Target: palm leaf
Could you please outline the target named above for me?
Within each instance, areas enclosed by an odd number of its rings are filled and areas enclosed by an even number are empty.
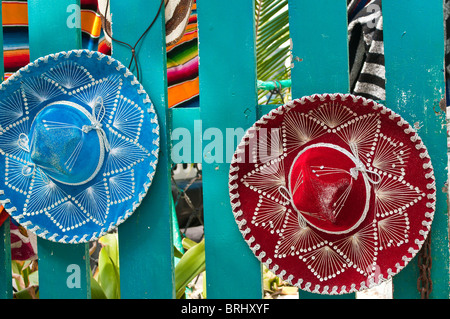
[[[257,71],[257,78],[261,81],[273,81],[290,79],[290,67],[286,66],[286,62],[290,55],[289,38],[289,17],[287,9],[288,5],[288,0],[255,0],[256,41]],[[258,95],[260,103],[265,102],[265,97],[269,92],[265,90],[259,90]],[[290,92],[289,88],[281,90],[285,97]],[[282,103],[281,99],[271,99],[270,103]]]

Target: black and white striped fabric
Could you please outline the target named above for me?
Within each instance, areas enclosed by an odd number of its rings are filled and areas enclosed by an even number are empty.
[[[351,93],[373,99],[378,100],[385,100],[385,65],[383,39],[383,20],[381,7],[381,0],[347,0],[349,43],[350,65],[350,77]],[[450,29],[450,0],[444,0],[444,7],[445,33],[445,58],[447,86],[446,90],[447,94],[447,105],[450,105],[450,92],[449,88],[450,70],[450,32],[446,32]]]
[[[348,24],[349,40],[350,76],[350,83],[351,93],[375,100],[385,100],[385,67],[383,37],[383,21],[381,9],[381,0],[348,0],[348,4],[347,8],[349,25]]]

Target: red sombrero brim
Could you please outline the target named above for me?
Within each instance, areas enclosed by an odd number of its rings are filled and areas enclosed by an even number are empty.
[[[400,116],[384,106],[368,99],[348,94],[325,94],[305,97],[290,102],[273,110],[255,123],[246,133],[237,148],[230,167],[229,188],[232,210],[241,233],[256,257],[278,276],[303,290],[324,294],[341,294],[354,292],[369,288],[391,278],[407,265],[420,249],[429,232],[434,215],[436,190],[433,169],[426,147],[414,129]],[[357,155],[367,168],[377,173],[382,179],[379,183],[372,185],[370,192],[370,206],[363,221],[352,231],[342,234],[333,234],[320,230],[309,224],[302,224],[292,204],[280,193],[280,187],[287,185],[288,173],[296,155],[303,149],[316,143],[330,143],[349,150],[356,145]]]

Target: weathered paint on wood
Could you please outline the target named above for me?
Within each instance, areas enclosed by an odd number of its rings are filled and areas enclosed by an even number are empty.
[[[247,0],[244,6],[241,0],[222,2],[218,1],[198,0],[199,47],[200,63],[199,68],[200,90],[200,112],[204,136],[202,171],[203,180],[207,291],[207,298],[262,298],[261,269],[259,261],[255,258],[239,231],[233,216],[230,203],[228,187],[228,177],[231,158],[238,141],[226,138],[227,128],[245,130],[255,122],[257,98],[256,87],[256,63],[253,1]],[[217,133],[212,135],[210,140],[206,140],[208,133]],[[227,155],[226,149],[234,150]],[[214,145],[218,147],[208,147]]]
[[[10,234],[10,222],[9,217],[0,228],[0,299],[10,299],[13,297],[12,282],[11,255]]]
[[[171,167],[169,138],[170,122],[167,101],[167,85],[164,10],[161,10],[156,22],[147,34],[143,37],[136,50],[140,73],[140,81],[153,103],[157,114],[160,128],[160,144],[159,161],[152,184],[145,198],[139,207],[128,220],[119,227],[121,298],[171,298],[175,297],[174,284],[174,276],[173,245],[171,219]],[[113,37],[121,41],[127,42],[133,46],[154,18],[160,5],[160,1],[134,0],[136,1],[111,1]],[[131,56],[129,48],[113,41],[112,56],[120,61],[128,67]],[[131,71],[137,72],[133,63]]]
[[[38,238],[39,273],[40,298],[44,299],[63,298],[90,298],[90,272],[88,248],[88,244],[70,245],[52,242]],[[81,28],[78,28],[77,12],[79,8],[79,0],[61,0],[54,2],[36,0],[28,2],[29,30],[30,60],[32,61],[47,54],[81,48]],[[70,275],[79,276],[79,284],[73,285],[67,280],[75,279]]]
[[[91,295],[90,286],[90,275],[89,248],[89,244],[68,244],[56,243],[42,239],[38,239],[38,244],[39,286],[39,299],[89,299]]]
[[[432,298],[449,298],[449,256],[447,195],[444,189],[447,178],[447,142],[445,124],[445,110],[440,110],[439,103],[445,96],[444,63],[444,35],[443,0],[435,0],[424,2],[419,0],[405,1],[393,1],[383,2],[383,13],[386,79],[386,106],[397,112],[412,125],[420,127],[417,131],[427,148],[432,161],[436,180],[437,197],[435,214],[431,232],[433,261],[431,275],[433,282]],[[394,298],[421,298],[417,287],[417,281],[419,274],[416,257],[399,274],[394,277]]]
[[[171,158],[174,164],[185,163],[202,163],[202,124],[200,116],[200,107],[194,107],[192,108],[173,108],[169,110],[171,119]]]
[[[289,0],[289,25],[292,42],[292,58],[293,68],[291,72],[293,98],[299,98],[306,95],[326,93],[349,93],[349,66],[347,32],[347,16],[346,1],[326,0],[311,1],[307,0]]]

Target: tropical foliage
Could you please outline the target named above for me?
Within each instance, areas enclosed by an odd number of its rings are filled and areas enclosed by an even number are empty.
[[[118,241],[117,233],[111,233],[113,234],[108,234],[100,238],[98,242],[101,246],[101,248],[98,257],[98,264],[91,277],[91,299],[120,299],[120,277]]]
[[[289,29],[288,0],[255,0],[256,41],[257,69],[257,78],[261,81],[276,81],[290,79],[290,42]],[[274,96],[267,102],[267,96],[271,94],[266,90],[259,90],[259,99],[260,103],[270,102],[271,103],[281,103],[280,96]],[[289,95],[291,89],[287,88],[280,91],[285,98]]]
[[[38,268],[36,260],[17,261],[13,259],[12,264],[13,290],[14,292],[13,297],[16,299],[35,299],[39,298]]]

